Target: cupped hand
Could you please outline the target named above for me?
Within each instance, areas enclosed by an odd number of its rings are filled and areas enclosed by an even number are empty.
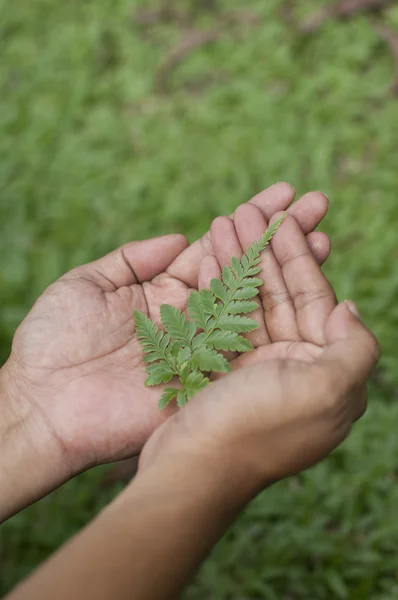
[[[140,346],[135,335],[133,311],[138,309],[157,321],[161,303],[168,303],[185,310],[190,291],[198,286],[199,269],[205,257],[215,253],[220,259],[219,236],[214,242],[211,233],[188,247],[184,236],[172,235],[128,244],[101,259],[72,270],[49,287],[39,299],[16,333],[10,359],[4,368],[11,383],[14,413],[23,416],[32,446],[49,434],[59,448],[72,474],[95,464],[121,459],[139,452],[150,434],[173,412],[172,408],[162,412],[157,407],[160,390],[144,387],[145,371]],[[314,192],[303,197],[289,209],[306,234],[311,251],[317,262],[322,263],[329,253],[329,242],[324,234],[313,231],[326,212],[328,202],[322,194]],[[293,200],[294,190],[286,184],[277,184],[252,199],[251,205],[265,221],[275,213],[287,208]],[[243,223],[239,218],[239,237],[244,240]],[[225,217],[225,223],[234,228],[234,218]],[[278,294],[269,301],[277,302],[279,298]]]
[[[216,471],[221,485],[231,485],[231,491],[244,503],[270,483],[309,467],[324,457],[346,437],[355,421],[363,414],[366,406],[366,382],[378,358],[377,341],[361,322],[355,305],[348,300],[338,305],[333,290],[323,274],[297,221],[288,215],[272,240],[272,248],[263,252],[261,265],[263,270],[259,276],[264,280],[254,318],[258,321],[259,328],[250,334],[255,350],[237,357],[232,363],[235,370],[211,383],[154,433],[145,446],[140,461],[141,473],[155,464],[165,467],[184,458],[196,465],[198,455],[202,456],[210,471]],[[224,218],[217,219],[212,226],[212,241],[216,256],[204,258],[199,272],[200,285],[207,285],[209,279],[220,274],[220,269],[230,261],[231,256],[239,256],[268,226],[257,207],[247,205],[239,208],[235,214],[234,227]]]

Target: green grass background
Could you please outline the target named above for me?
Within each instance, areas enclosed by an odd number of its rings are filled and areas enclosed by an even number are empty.
[[[245,0],[244,9],[256,16],[256,24],[228,25],[227,14],[243,8],[239,0],[220,0],[217,12],[195,11],[195,28],[220,28],[218,41],[192,51],[171,74],[169,91],[161,93],[154,89],[155,73],[172,47],[182,38],[182,24],[159,22],[147,28],[133,18],[138,7],[156,7],[161,0],[142,2],[135,0],[21,0],[0,2],[0,362],[7,358],[14,329],[46,285],[71,267],[99,256],[126,241],[179,230],[192,240],[205,231],[214,216],[225,213],[278,179],[292,182],[299,194],[311,189],[321,189],[330,197],[330,212],[323,226],[332,238],[333,254],[325,268],[340,297],[355,298],[367,322],[381,339],[383,356],[377,380],[372,386],[369,413],[355,428],[349,440],[324,463],[298,477],[274,486],[253,502],[213,552],[186,593],[186,600],[283,600],[364,599],[391,600],[398,595],[398,445],[397,427],[398,243],[398,100],[388,92],[395,67],[369,16],[359,15],[349,21],[332,21],[311,37],[302,37],[280,17],[281,0]],[[0,594],[5,592],[94,515],[117,490],[101,488],[102,469],[82,475],[0,527]],[[296,14],[303,18],[325,2],[301,1]],[[398,31],[398,5],[384,12],[383,20]],[[174,0],[173,5],[186,10],[190,1]]]

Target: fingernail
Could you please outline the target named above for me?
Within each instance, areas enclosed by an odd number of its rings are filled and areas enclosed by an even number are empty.
[[[345,300],[347,307],[351,313],[352,314],[358,319],[361,320],[361,315],[357,306],[352,300]]]

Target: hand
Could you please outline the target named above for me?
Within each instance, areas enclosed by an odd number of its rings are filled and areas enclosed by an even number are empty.
[[[355,315],[356,306],[347,301],[337,306],[333,291],[313,257],[307,242],[294,218],[287,217],[272,241],[272,252],[264,251],[262,262],[264,284],[260,293],[261,302],[256,316],[260,326],[251,338],[256,348],[252,353],[238,357],[233,363],[235,371],[210,384],[164,425],[157,430],[147,443],[141,456],[139,472],[144,473],[154,465],[161,471],[176,469],[182,461],[195,465],[198,461],[209,466],[209,480],[216,475],[220,485],[227,485],[228,495],[241,505],[270,483],[309,467],[324,457],[346,437],[354,421],[362,415],[366,406],[366,381],[378,358],[378,348],[376,340]],[[219,218],[211,227],[216,258],[205,258],[199,273],[203,282],[229,261],[230,255],[237,255],[264,231],[266,225],[257,209],[247,206],[239,208],[235,216],[235,235],[231,228],[226,236],[227,222]]]
[[[47,469],[53,485],[92,465],[124,458],[139,452],[153,430],[172,413],[172,409],[162,412],[157,409],[159,390],[144,387],[145,372],[140,347],[136,339],[132,315],[135,308],[147,313],[153,319],[158,319],[160,304],[167,302],[185,310],[190,290],[197,287],[199,267],[204,257],[213,253],[212,237],[208,234],[188,248],[184,236],[174,235],[128,244],[99,260],[71,271],[49,287],[39,299],[15,335],[11,357],[1,372],[1,378],[7,385],[12,423],[23,422],[23,432],[31,451],[51,456],[55,464]],[[308,241],[317,260],[323,263],[329,252],[329,243],[325,234],[312,232],[326,212],[327,202],[323,195],[315,192],[306,195],[289,209],[308,236]],[[266,220],[276,211],[286,209],[293,199],[294,190],[286,184],[276,184],[250,201]],[[232,228],[233,219],[224,218]],[[63,475],[57,463],[63,463]]]
[[[212,383],[158,429],[144,446],[137,479],[90,525],[20,588],[16,590],[15,598],[51,598],[56,584],[63,598],[104,597],[175,598],[191,574],[243,505],[260,489],[274,481],[309,466],[321,458],[347,434],[353,421],[364,411],[364,383],[377,357],[377,342],[350,311],[355,307],[345,302],[336,308],[334,294],[321,272],[295,219],[288,217],[274,238],[272,250],[263,254],[264,282],[257,317],[260,325],[252,354],[234,360],[235,371]],[[218,219],[212,226],[211,236],[216,258],[203,259],[198,275],[202,284],[229,259],[229,252],[236,255],[266,227],[256,209],[245,207],[236,211],[234,228],[226,219]]]

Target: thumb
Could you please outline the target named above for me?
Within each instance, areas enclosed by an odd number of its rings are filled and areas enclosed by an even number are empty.
[[[112,291],[117,288],[147,281],[164,271],[173,261],[189,244],[183,235],[171,234],[141,241],[135,241],[128,243],[99,259],[77,268],[74,273],[83,272],[85,276],[91,279],[106,291]]]
[[[335,382],[340,382],[344,388],[363,385],[370,375],[378,360],[380,352],[378,342],[372,333],[365,327],[360,318],[359,312],[355,304],[350,301],[344,301],[337,306],[329,316],[325,326],[325,334],[326,346],[323,354],[317,361],[330,369]]]

